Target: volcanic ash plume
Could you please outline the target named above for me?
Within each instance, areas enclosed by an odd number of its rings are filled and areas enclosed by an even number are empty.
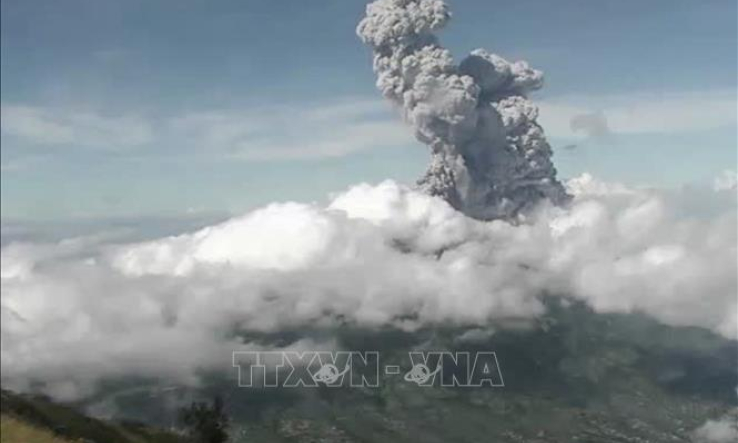
[[[377,0],[367,6],[366,17],[358,24],[357,33],[374,50],[374,69],[378,76],[377,85],[385,97],[401,107],[405,118],[414,128],[416,138],[430,147],[432,154],[430,166],[418,183],[429,194],[442,196],[453,206],[468,215],[479,219],[514,218],[542,200],[547,199],[556,204],[566,201],[568,197],[562,185],[556,178],[556,171],[550,159],[552,152],[541,127],[537,123],[538,109],[526,98],[527,92],[541,88],[543,81],[542,73],[522,61],[512,63],[483,49],[476,49],[458,65],[454,63],[451,53],[442,47],[433,33],[443,27],[451,17],[446,5],[442,0]]]

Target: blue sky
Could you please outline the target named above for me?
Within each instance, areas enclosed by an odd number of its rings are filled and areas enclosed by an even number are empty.
[[[238,212],[275,200],[318,200],[353,183],[391,178],[410,183],[424,170],[428,155],[375,90],[369,52],[353,34],[366,2],[350,0],[208,1],[182,0],[69,0],[62,2],[34,0],[2,0],[2,219],[50,220],[76,218],[155,216]],[[603,179],[660,186],[708,183],[724,169],[736,169],[736,129],[737,3],[733,0],[521,0],[515,1],[449,0],[455,18],[440,37],[458,58],[480,46],[511,59],[523,58],[546,73],[546,87],[532,98],[541,106],[542,121],[555,151],[555,162],[563,178],[589,172]]]

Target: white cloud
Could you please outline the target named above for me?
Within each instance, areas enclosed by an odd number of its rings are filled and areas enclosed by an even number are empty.
[[[651,133],[670,134],[692,132],[736,125],[736,90],[714,90],[688,93],[648,94],[644,93],[615,96],[574,96],[540,101],[540,121],[547,134],[554,137],[570,137],[591,135],[591,125],[580,129],[578,122],[585,116],[598,116],[597,129],[607,128],[607,132],[617,134],[647,134]]]
[[[218,110],[188,114],[170,120],[170,132],[182,138],[180,142],[203,149],[207,149],[238,159],[259,161],[338,157],[354,152],[373,148],[394,147],[403,148],[414,143],[411,132],[396,119],[390,108],[380,101],[357,98],[343,100],[306,107],[273,106],[250,111],[228,110]]]
[[[153,133],[151,125],[140,117],[128,115],[116,116],[105,116],[99,113],[87,111],[78,111],[61,108],[3,104],[1,108],[1,130],[3,135],[17,137],[33,144],[53,146],[62,145],[114,150],[141,146],[153,141]]]
[[[230,350],[250,346],[232,335],[234,330],[279,331],[284,328],[329,326],[345,322],[371,327],[387,325],[410,329],[429,324],[450,323],[486,328],[499,326],[504,319],[532,319],[544,312],[538,296],[552,292],[586,301],[594,309],[605,312],[645,312],[668,324],[700,326],[736,338],[736,214],[734,201],[714,218],[691,217],[674,194],[602,184],[588,176],[571,183],[575,199],[570,208],[544,208],[526,224],[514,226],[501,221],[482,222],[466,217],[441,200],[386,181],[378,186],[358,185],[335,197],[327,207],[294,203],[274,204],[195,232],[138,243],[116,245],[103,238],[70,240],[56,244],[12,244],[2,248],[2,375],[4,385],[24,386],[36,380],[50,392],[84,392],[102,378],[133,374],[193,380],[198,369],[217,367]]]
[[[0,163],[0,172],[20,172],[28,170],[40,164],[49,160],[49,156],[37,156],[33,155],[31,156],[22,156],[17,158],[3,159]]]
[[[734,411],[733,414],[726,414],[726,416],[718,420],[709,420],[693,432],[693,441],[696,443],[733,443],[738,441],[738,417]]]
[[[725,170],[717,177],[713,181],[713,189],[716,191],[735,191],[738,187],[738,172],[731,170]]]
[[[170,147],[178,150],[180,155],[207,153],[212,156],[250,161],[286,160],[336,157],[367,149],[389,147],[404,148],[414,143],[411,131],[398,121],[391,108],[379,100],[356,98],[345,99],[299,107],[285,106],[258,107],[253,109],[215,109],[149,119],[137,116],[107,117],[95,112],[76,112],[68,109],[19,105],[2,105],[2,133],[35,145],[80,147],[104,149],[163,148]]]

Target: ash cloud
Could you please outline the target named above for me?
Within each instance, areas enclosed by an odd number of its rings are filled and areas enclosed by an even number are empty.
[[[584,301],[598,312],[644,312],[667,324],[704,327],[729,338],[737,338],[736,205],[735,186],[718,186],[700,198],[597,181],[588,174],[568,182],[566,190],[556,179],[549,148],[526,93],[541,86],[542,75],[523,62],[512,63],[479,49],[456,66],[433,35],[450,17],[444,3],[436,0],[380,0],[370,4],[358,32],[374,49],[378,84],[384,95],[400,106],[419,139],[432,149],[432,163],[418,190],[387,181],[377,185],[359,184],[334,197],[328,205],[275,203],[249,213],[179,235],[132,243],[100,235],[45,243],[11,242],[2,246],[1,370],[3,386],[38,390],[63,398],[88,395],[100,381],[118,377],[157,377],[172,382],[196,383],[202,373],[230,363],[230,351],[263,348],[263,343],[249,341],[244,334],[353,325],[368,328],[393,327],[408,330],[443,324],[463,325],[478,331],[460,339],[471,340],[510,322],[533,321],[545,311],[541,295],[552,294]],[[696,212],[689,202],[713,200],[724,202],[707,217]]]
[[[603,112],[599,111],[591,113],[579,114],[572,117],[570,121],[570,127],[573,132],[581,132],[590,137],[602,137],[610,134],[610,131],[607,118]]]
[[[483,49],[474,50],[457,65],[449,51],[440,45],[434,33],[444,27],[452,15],[442,0],[377,0],[367,6],[366,15],[357,28],[358,36],[374,50],[374,69],[377,75],[377,86],[384,96],[400,108],[405,119],[414,129],[416,138],[430,148],[432,157],[428,170],[418,183],[428,193],[441,196],[455,208],[472,217],[480,219],[514,218],[529,211],[542,199],[558,204],[568,199],[564,189],[556,177],[556,171],[551,161],[552,151],[537,120],[539,110],[527,97],[528,93],[543,87],[543,74],[523,61],[510,62]]]

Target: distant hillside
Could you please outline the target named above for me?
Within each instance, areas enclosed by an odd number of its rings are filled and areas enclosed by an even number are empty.
[[[307,338],[333,337],[338,349],[381,352],[382,364],[400,367],[402,374],[409,370],[408,350],[495,351],[504,377],[505,388],[470,388],[422,387],[406,382],[402,376],[380,373],[379,388],[266,389],[239,388],[233,374],[214,373],[195,388],[161,389],[154,383],[148,388],[140,379],[118,387],[110,385],[89,406],[106,405],[123,417],[161,426],[174,420],[175,404],[185,405],[194,398],[203,400],[223,395],[231,421],[232,443],[258,442],[263,443],[368,443],[373,442],[412,443],[484,442],[515,443],[691,443],[694,432],[710,420],[716,421],[738,406],[736,397],[738,349],[735,342],[716,335],[705,329],[666,326],[642,314],[598,314],[582,303],[564,303],[554,298],[547,300],[547,313],[527,328],[501,328],[474,335],[465,328],[449,326],[410,331],[385,329],[369,330],[347,326],[324,331],[320,327],[275,333],[243,332],[243,342],[286,345]]]
[[[1,420],[0,443],[63,443],[83,441],[87,443],[184,443],[184,438],[170,432],[134,423],[115,423],[91,418],[69,407],[57,404],[43,398],[17,394],[2,389],[0,405]]]
[[[103,385],[92,399],[84,399],[86,407],[108,406],[119,419],[146,421],[147,425],[122,424],[91,419],[69,408],[45,400],[2,391],[2,414],[16,416],[40,429],[50,430],[69,440],[6,438],[4,427],[2,442],[75,443],[183,442],[178,436],[146,426],[163,427],[175,421],[178,407],[222,396],[230,419],[231,443],[416,443],[480,442],[517,443],[693,443],[697,430],[721,432],[738,412],[737,383],[738,343],[702,329],[666,326],[642,314],[598,314],[582,303],[567,303],[548,298],[546,314],[526,328],[472,329],[451,326],[409,331],[388,329],[370,330],[346,326],[323,331],[319,328],[269,333],[242,331],[243,342],[286,345],[308,338],[333,337],[337,349],[380,352],[383,365],[401,367],[400,374],[410,370],[408,350],[495,351],[504,377],[504,388],[479,388],[419,387],[400,376],[381,372],[378,388],[305,388],[275,389],[239,388],[233,371],[207,373],[198,387],[165,385],[133,378]]]

